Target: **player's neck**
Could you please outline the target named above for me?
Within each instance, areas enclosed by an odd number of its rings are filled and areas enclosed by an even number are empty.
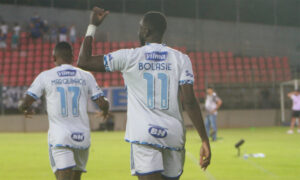
[[[146,42],[147,43],[153,43],[162,44],[162,39],[161,38],[151,37],[147,39]]]

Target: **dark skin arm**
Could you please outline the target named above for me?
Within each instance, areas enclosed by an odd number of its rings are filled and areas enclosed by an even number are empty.
[[[92,47],[93,37],[91,36],[86,36],[81,46],[77,63],[78,67],[79,67],[85,70],[99,72],[105,72],[105,68],[103,60],[103,55],[92,56]],[[109,12],[97,7],[94,7],[90,17],[90,24],[97,26],[99,26]]]
[[[102,95],[101,97],[97,99],[94,101],[102,111],[102,115],[104,118],[105,120],[108,116],[109,112],[109,103]]]
[[[193,85],[189,84],[185,84],[187,85],[181,85],[180,88],[180,94],[183,98],[183,104],[189,116],[202,140],[202,145],[200,151],[200,165],[203,170],[207,168],[210,163],[211,157],[211,153],[209,140],[207,136],[201,111],[200,107],[198,103],[194,94]]]
[[[27,119],[28,118],[34,113],[30,110],[30,107],[35,100],[32,96],[26,95],[26,97],[22,100],[19,102],[19,111],[23,113]]]

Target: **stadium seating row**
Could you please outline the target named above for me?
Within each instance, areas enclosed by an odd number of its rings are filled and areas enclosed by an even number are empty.
[[[278,82],[291,79],[291,75],[289,63],[287,57],[242,57],[234,56],[232,52],[189,52],[188,54],[192,62],[195,78],[195,92],[198,97],[202,97],[206,94],[204,92],[206,84],[237,83],[249,83],[253,82],[258,83],[269,83]],[[40,39],[34,41],[30,38],[27,38],[27,34],[22,33],[19,48],[15,49],[8,48],[0,50],[0,74],[4,86],[26,86],[30,85],[36,75],[42,71],[54,67],[51,56],[55,43],[44,42]],[[94,42],[94,52],[103,54],[122,48],[130,48],[139,46],[139,42]],[[121,73],[94,73],[97,80],[100,85],[105,87],[114,86],[124,86],[124,84]],[[73,45],[75,56],[79,54],[80,42],[73,43]],[[186,53],[186,47],[174,47],[176,49]]]

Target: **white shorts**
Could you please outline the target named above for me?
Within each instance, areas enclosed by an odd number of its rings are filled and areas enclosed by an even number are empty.
[[[179,151],[172,151],[174,150],[156,148],[152,146],[136,144],[132,143],[131,146],[131,174],[141,176],[139,175],[144,175],[151,174],[159,172],[164,176],[168,178],[177,178],[181,176],[183,169],[185,158],[185,150]]]
[[[88,158],[89,153],[89,149],[75,149],[64,147],[49,147],[49,154],[50,162],[52,169],[54,173],[58,170],[62,170],[72,168],[72,170],[86,172],[86,166]]]

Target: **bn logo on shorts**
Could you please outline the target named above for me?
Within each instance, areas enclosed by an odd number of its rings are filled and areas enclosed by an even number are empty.
[[[75,133],[72,133],[71,137],[74,141],[81,142],[84,140],[84,136],[83,133],[77,133],[79,132]]]
[[[151,126],[148,131],[150,134],[151,135],[156,138],[163,138],[167,136],[167,129],[159,126],[149,125]]]

